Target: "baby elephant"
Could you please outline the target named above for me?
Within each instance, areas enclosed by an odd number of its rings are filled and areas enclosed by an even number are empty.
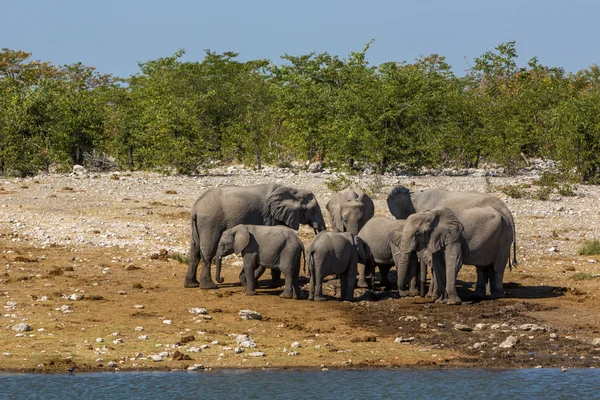
[[[308,264],[310,275],[309,300],[320,301],[326,300],[322,292],[322,284],[326,276],[336,274],[340,275],[341,300],[353,301],[358,262],[365,264],[371,255],[366,243],[356,235],[348,232],[342,233],[327,231],[322,231],[314,238],[309,247],[306,257]]]
[[[301,255],[304,254],[304,247],[295,231],[285,226],[265,226],[240,224],[223,232],[218,245],[216,256],[216,280],[222,284],[221,269],[222,257],[235,253],[243,255],[243,265],[247,284],[246,295],[256,295],[256,289],[255,270],[262,268],[277,268],[283,273],[285,281],[284,291],[281,295],[282,298],[300,298],[299,276]]]

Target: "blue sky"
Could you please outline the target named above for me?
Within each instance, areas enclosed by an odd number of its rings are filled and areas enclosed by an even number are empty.
[[[186,49],[186,60],[202,60],[205,48],[218,52],[233,51],[240,54],[240,60],[266,58],[278,63],[282,54],[300,55],[315,52],[327,52],[344,58],[352,51],[360,51],[369,40],[376,39],[368,53],[369,63],[376,64],[388,61],[412,61],[419,56],[435,53],[445,56],[457,74],[462,75],[474,58],[504,42],[516,40],[519,64],[523,65],[535,55],[543,65],[562,67],[571,73],[600,62],[600,44],[597,19],[600,14],[600,2],[591,0],[505,0],[492,2],[485,0],[391,0],[347,1],[307,0],[300,1],[268,0],[229,1],[155,0],[104,0],[100,1],[72,0],[39,0],[13,1],[5,0],[1,6],[0,47],[33,52],[33,58],[61,65],[77,62],[96,67],[100,72],[125,77],[140,72],[137,63],[171,55],[180,48]]]

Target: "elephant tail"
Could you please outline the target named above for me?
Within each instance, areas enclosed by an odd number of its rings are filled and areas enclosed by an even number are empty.
[[[306,265],[307,263],[305,251],[304,246],[302,246],[301,250],[303,262],[303,273],[306,274],[307,274],[307,269]],[[308,275],[310,278],[310,271]]]
[[[308,257],[305,256],[305,267],[307,263],[308,265],[308,276],[309,278],[313,277],[310,275],[312,275],[311,271],[314,271],[314,264],[315,266],[314,259],[314,253],[310,251],[309,250]]]
[[[197,217],[194,211],[191,215],[191,252],[196,255],[198,260],[202,258],[200,247],[200,240],[197,223]],[[192,255],[190,253],[190,258]]]
[[[513,225],[513,265],[516,269],[516,267],[518,263],[517,258],[517,253],[516,255],[517,249],[517,243],[516,226]]]

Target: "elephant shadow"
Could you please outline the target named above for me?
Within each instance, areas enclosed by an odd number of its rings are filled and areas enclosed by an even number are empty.
[[[506,298],[523,299],[535,299],[554,298],[564,296],[568,288],[562,287],[544,285],[534,286],[528,286],[515,282],[504,282],[504,290]],[[462,299],[469,299],[474,292],[474,282],[470,282],[457,280],[456,284],[457,290]],[[489,294],[485,296],[489,299]]]

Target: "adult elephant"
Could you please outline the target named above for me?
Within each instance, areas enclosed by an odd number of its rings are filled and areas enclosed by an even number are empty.
[[[425,249],[425,254],[431,257],[438,290],[438,299],[449,304],[460,304],[461,300],[455,291],[456,277],[463,263],[477,266],[477,280],[475,297],[485,297],[487,279],[490,280],[492,298],[504,297],[502,281],[504,272],[510,256],[510,247],[513,240],[513,230],[509,220],[495,208],[488,206],[476,207],[456,213],[446,207],[437,207],[431,210],[412,214],[407,218],[400,250],[400,260],[398,266],[398,282],[403,281],[408,267],[410,254]]]
[[[365,274],[374,274],[376,266],[378,267],[381,275],[381,284],[388,288],[392,285],[388,279],[388,273],[393,266],[398,264],[400,257],[400,250],[402,239],[402,234],[407,220],[397,220],[384,216],[378,215],[369,220],[360,231],[358,235],[368,246],[371,252],[373,265],[368,265],[363,268],[359,268],[358,287],[368,287]],[[409,286],[408,293],[404,287],[405,281],[398,288],[402,295],[417,295],[418,291],[416,286],[417,268],[417,264],[416,253],[412,253],[409,264],[407,275]]]
[[[295,230],[299,229],[300,224],[310,225],[316,233],[326,229],[324,219],[316,198],[311,191],[288,187],[273,183],[248,186],[224,186],[207,190],[194,203],[191,213],[191,238],[190,261],[184,283],[184,288],[199,287],[203,289],[213,289],[218,286],[212,281],[210,267],[217,250],[218,243],[223,232],[239,224],[260,225],[285,225]],[[200,279],[196,279],[197,266],[202,259]]]
[[[471,191],[463,192],[455,192],[437,188],[432,188],[413,192],[401,185],[397,185],[392,190],[387,199],[387,204],[392,215],[398,219],[406,219],[408,216],[417,212],[429,210],[439,206],[444,206],[449,208],[456,213],[476,207],[482,207],[489,206],[500,212],[509,223],[513,233],[513,264],[517,266],[516,251],[516,228],[513,216],[511,212],[503,201],[495,197],[488,194]]]
[[[340,232],[349,232],[356,235],[370,218],[374,217],[374,205],[372,199],[365,193],[356,189],[348,188],[335,194],[329,201],[326,206],[328,212],[330,217],[333,231]]]

